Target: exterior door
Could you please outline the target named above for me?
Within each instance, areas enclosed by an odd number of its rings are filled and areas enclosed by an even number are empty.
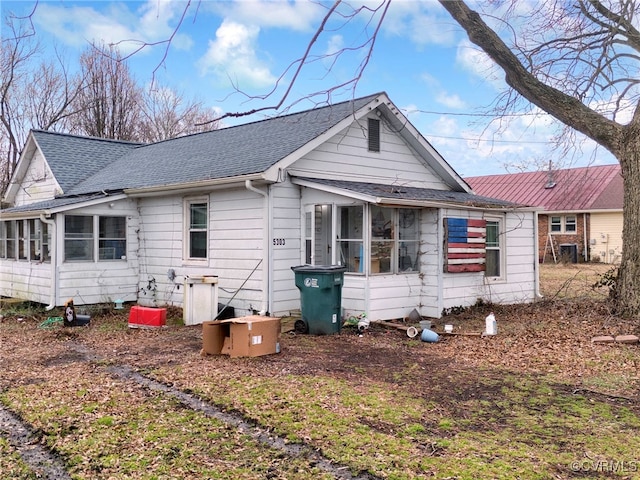
[[[305,263],[312,265],[332,265],[332,209],[331,205],[312,205],[307,207],[305,214]]]

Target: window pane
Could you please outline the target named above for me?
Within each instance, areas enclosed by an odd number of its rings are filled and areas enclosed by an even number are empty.
[[[206,232],[199,231],[195,231],[190,233],[190,247],[189,258],[207,258],[207,236]]]
[[[31,219],[29,221],[29,225],[30,247],[29,245],[30,259],[32,261],[40,261],[42,256],[41,237],[42,233],[41,228],[42,222],[39,220]]]
[[[399,240],[418,240],[419,228],[419,211],[414,209],[399,209]]]
[[[399,272],[403,272],[418,271],[418,242],[401,242],[398,252],[398,268]]]
[[[371,247],[371,273],[390,273],[393,269],[392,255],[394,242],[376,241],[372,241]]]
[[[22,260],[26,259],[27,242],[28,240],[26,237],[27,234],[26,229],[26,221],[17,221],[18,239],[18,258]]]
[[[65,216],[65,243],[64,247],[65,257],[65,261],[74,260],[93,260],[93,216]]]
[[[371,206],[371,230],[373,239],[374,238],[394,239],[393,226],[393,215],[394,209],[388,208],[384,208],[376,206]]]
[[[363,258],[363,243],[358,241],[346,241],[339,244],[341,259],[341,264],[347,267],[347,272],[363,273],[364,269]]]
[[[0,258],[6,258],[6,239],[7,241],[6,232],[6,226],[7,222],[0,222]]]
[[[363,223],[363,206],[350,206],[346,207],[339,207],[338,211],[340,216],[340,239],[363,239],[362,233],[363,231],[362,227]]]
[[[6,251],[6,258],[15,259],[16,257],[15,247],[16,245],[16,229],[15,222],[14,220],[6,222],[7,243],[6,244],[7,253]]]
[[[89,216],[65,216],[65,238],[92,238],[93,234],[93,217]]]
[[[337,210],[339,217],[339,237],[337,241],[338,254],[340,255],[338,262],[347,267],[347,272],[360,273],[364,273],[364,246],[362,241],[363,235],[363,216],[364,208],[361,204],[357,206],[348,206],[338,207]]]
[[[494,277],[500,277],[500,250],[487,250],[486,255],[485,276]]]
[[[190,229],[207,229],[207,203],[195,203],[190,205]]]
[[[99,218],[99,260],[103,260],[126,259],[126,217],[108,217],[104,216]]]
[[[49,250],[50,240],[50,231],[48,223],[41,223],[42,233],[42,261],[46,262],[50,261],[50,254]]]
[[[568,232],[575,232],[576,230],[576,217],[574,216],[567,216],[565,220],[565,231]]]
[[[77,240],[65,239],[65,260],[93,260],[93,240]]]
[[[486,247],[499,247],[499,226],[498,222],[486,222]]]

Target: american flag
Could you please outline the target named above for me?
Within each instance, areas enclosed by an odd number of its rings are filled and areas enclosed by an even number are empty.
[[[444,271],[449,273],[466,272],[480,272],[485,270],[486,234],[486,220],[481,220],[458,218],[444,218],[445,242],[445,258]]]

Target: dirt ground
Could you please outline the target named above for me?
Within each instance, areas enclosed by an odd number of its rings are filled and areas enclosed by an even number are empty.
[[[280,354],[247,359],[209,358],[210,362],[224,362],[227,368],[238,368],[245,372],[288,372],[294,374],[330,373],[334,376],[364,381],[368,378],[384,379],[397,387],[413,388],[415,381],[415,371],[425,372],[432,384],[443,385],[442,390],[446,395],[448,380],[460,386],[468,381],[472,390],[477,369],[498,370],[549,375],[580,388],[593,389],[609,394],[636,397],[640,386],[636,354],[627,354],[629,345],[593,345],[592,338],[599,335],[640,334],[640,321],[616,318],[611,314],[602,292],[593,295],[593,278],[610,268],[606,266],[574,268],[553,266],[543,272],[545,300],[530,304],[509,306],[481,305],[432,321],[434,330],[441,334],[437,343],[420,342],[420,335],[410,339],[404,331],[373,324],[361,337],[354,327],[343,327],[339,335],[316,336],[294,333],[291,320],[284,319]],[[105,359],[141,369],[152,369],[158,366],[199,363],[202,346],[202,330],[200,326],[180,327],[181,309],[169,307],[167,328],[155,330],[127,328],[128,310],[113,310],[93,316],[90,327],[36,329],[30,357],[47,356],[41,349],[48,341],[69,341],[84,345]],[[46,319],[43,315],[21,318],[8,314],[0,320],[7,325],[13,323],[33,332],[36,324]],[[484,318],[491,311],[495,312],[499,335],[491,337],[478,336],[485,326]],[[20,382],[20,378],[10,378],[6,370],[0,377],[1,382]],[[443,334],[444,323],[454,325],[454,335]],[[3,351],[12,341],[4,328]],[[42,362],[65,362],[64,358],[55,357]],[[573,292],[573,298],[563,298],[562,292]]]
[[[88,327],[46,327],[47,315],[5,310],[0,321],[0,392],[22,385],[38,384],[51,372],[67,368],[71,372],[86,364],[124,366],[136,372],[153,372],[159,380],[181,392],[190,392],[196,378],[234,375],[247,377],[324,376],[346,380],[351,385],[365,390],[370,383],[383,384],[391,391],[405,391],[437,403],[438,407],[455,413],[464,400],[471,398],[492,400],[514,378],[544,376],[546,381],[554,381],[558,392],[576,392],[640,412],[640,345],[594,344],[592,338],[599,335],[640,335],[640,322],[636,319],[621,319],[611,314],[604,294],[592,290],[594,272],[580,269],[546,269],[545,299],[532,304],[508,306],[480,305],[432,321],[434,330],[440,334],[439,342],[421,342],[420,335],[410,339],[404,331],[375,324],[361,334],[353,327],[343,327],[340,334],[320,336],[295,333],[292,319],[284,319],[279,354],[250,358],[230,358],[224,355],[202,357],[202,326],[181,326],[181,309],[169,307],[167,327],[159,329],[128,329],[128,310],[95,312]],[[486,315],[493,310],[497,319],[498,336],[480,336],[484,328]],[[370,427],[392,434],[394,427],[376,423]],[[444,334],[444,324],[454,325],[453,335]]]
[[[600,335],[640,334],[639,323],[610,315],[606,302],[585,298],[544,301],[530,305],[504,306],[479,306],[433,321],[433,329],[441,334],[437,343],[420,342],[420,335],[410,339],[404,331],[373,324],[361,336],[354,327],[343,327],[339,335],[316,336],[296,333],[285,319],[280,341],[281,353],[262,357],[230,359],[226,356],[210,356],[204,361],[241,371],[248,376],[288,373],[296,375],[330,374],[334,377],[365,383],[369,379],[386,381],[392,388],[416,389],[416,373],[442,391],[441,402],[452,392],[468,392],[480,387],[475,380],[480,370],[483,375],[502,375],[503,371],[548,375],[577,389],[595,390],[604,394],[637,399],[640,383],[637,355],[628,354],[629,349],[636,353],[640,347],[619,344],[595,345],[591,338]],[[44,343],[48,336],[84,345],[108,361],[144,370],[169,365],[201,365],[202,331],[200,326],[170,326],[160,330],[126,329],[127,316],[125,312],[97,317],[90,328],[79,327],[42,333]],[[484,320],[489,311],[495,311],[499,335],[491,337],[480,336],[485,324]],[[454,335],[444,334],[444,323],[454,325]],[[169,311],[169,317],[179,318],[180,310]],[[65,362],[59,356],[48,361]],[[461,393],[456,393],[450,401],[455,402]]]

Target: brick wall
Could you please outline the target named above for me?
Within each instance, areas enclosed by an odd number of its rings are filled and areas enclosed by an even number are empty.
[[[584,241],[585,237],[585,228],[587,229],[586,234],[587,242],[590,237],[589,226],[589,214],[586,215],[587,226],[585,226],[585,214],[575,214],[576,218],[576,234],[560,234],[556,233],[552,234],[549,233],[549,216],[545,214],[538,214],[538,221],[539,262],[552,263],[554,259],[549,241],[553,241],[557,262],[562,261],[560,244],[573,244],[577,245],[577,257],[578,262],[583,262],[585,257],[584,253],[585,249]],[[586,248],[589,248],[588,243]]]

